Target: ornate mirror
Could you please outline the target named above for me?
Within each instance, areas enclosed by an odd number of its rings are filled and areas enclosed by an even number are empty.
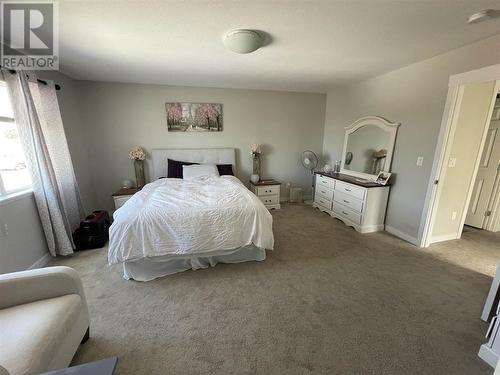
[[[366,179],[375,179],[380,171],[390,172],[393,152],[397,131],[401,123],[392,123],[381,117],[372,116],[362,118],[345,128],[345,134],[341,168],[341,173],[347,174]]]

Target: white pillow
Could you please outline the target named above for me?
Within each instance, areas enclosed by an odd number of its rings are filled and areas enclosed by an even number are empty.
[[[191,179],[204,176],[208,176],[219,177],[218,169],[215,164],[201,164],[199,165],[183,165],[183,179]]]

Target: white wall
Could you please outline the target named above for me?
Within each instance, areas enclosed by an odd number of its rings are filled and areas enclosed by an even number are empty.
[[[394,185],[391,189],[386,224],[403,234],[408,239],[417,240],[424,202],[447,92],[449,76],[455,74],[499,63],[500,59],[500,35],[498,35],[392,72],[351,85],[331,90],[327,96],[327,102],[323,151],[332,160],[340,160],[344,135],[344,127],[361,117],[369,115],[379,115],[391,121],[402,123],[398,133],[392,167],[392,171],[397,174]],[[416,167],[417,156],[424,156],[424,166]]]
[[[5,201],[0,201],[0,274],[10,272],[20,271],[26,269],[34,264],[41,259],[48,255],[48,250],[35,203],[33,194],[29,194]]]
[[[95,82],[79,82],[79,104],[81,108],[82,126],[85,131],[83,139],[90,152],[80,155],[85,161],[75,159],[75,166],[87,161],[97,199],[96,208],[112,209],[111,193],[120,188],[120,182],[126,178],[134,178],[133,164],[128,158],[128,150],[135,145],[141,145],[148,151],[154,148],[192,148],[237,147],[237,171],[241,180],[248,181],[251,169],[250,144],[255,143],[263,144],[262,173],[264,178],[273,178],[302,187],[310,194],[311,176],[300,164],[301,151],[308,149],[321,153],[323,144],[323,137],[326,95],[318,94],[248,90],[201,88]],[[223,131],[218,133],[169,133],[166,128],[165,103],[174,101],[223,103]],[[68,137],[73,145],[72,136],[68,131]]]

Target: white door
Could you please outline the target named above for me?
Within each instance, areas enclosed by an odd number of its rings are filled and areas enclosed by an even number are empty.
[[[496,179],[499,172],[498,170],[500,163],[500,108],[497,109],[497,105],[500,107],[500,99],[497,99],[491,122],[488,131],[473,191],[465,223],[467,225],[479,228],[484,228],[487,216],[491,214],[488,210],[489,205],[492,195]]]

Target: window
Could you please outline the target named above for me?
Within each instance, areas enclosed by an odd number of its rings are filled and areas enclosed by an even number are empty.
[[[31,188],[31,179],[27,168],[25,156],[21,143],[7,89],[6,82],[0,81],[0,198],[9,194]]]

